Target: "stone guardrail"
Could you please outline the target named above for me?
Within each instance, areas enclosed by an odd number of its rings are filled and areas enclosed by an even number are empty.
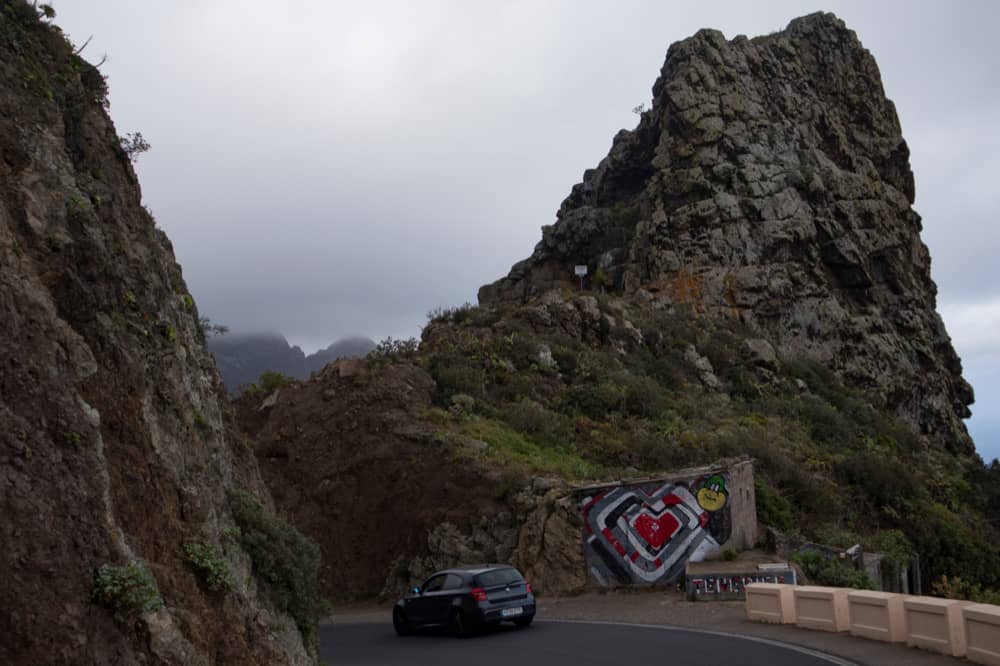
[[[755,621],[797,625],[804,628],[835,632],[848,632],[852,635],[874,640],[899,643],[956,657],[965,657],[973,663],[1000,666],[1000,606],[939,598],[837,588],[766,583],[747,584],[745,605],[748,619]]]

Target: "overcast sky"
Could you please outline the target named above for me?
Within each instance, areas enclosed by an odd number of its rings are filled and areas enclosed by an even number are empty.
[[[373,2],[214,0],[54,0],[58,22],[77,45],[94,35],[84,54],[92,62],[109,55],[101,70],[110,76],[112,113],[120,134],[140,130],[153,148],[136,163],[146,202],[170,237],[202,313],[236,330],[279,330],[308,352],[350,333],[377,338],[418,336],[428,309],[474,301],[479,286],[506,274],[511,264],[529,255],[571,186],[606,155],[615,131],[637,124],[631,108],[646,102],[669,45],[703,27],[752,36],[781,29],[794,17],[821,9],[837,13],[855,31],[880,64],[886,91],[897,105],[916,177],[916,208],[923,217],[942,313],[978,397],[970,427],[984,458],[1000,455],[1000,284],[997,266],[1000,157],[1000,50],[997,45],[1000,2],[733,2],[599,2],[526,0],[521,2]]]

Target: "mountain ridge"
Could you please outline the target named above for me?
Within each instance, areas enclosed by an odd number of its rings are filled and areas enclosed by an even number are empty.
[[[302,381],[336,359],[362,357],[376,347],[375,342],[367,337],[358,335],[339,338],[326,347],[307,355],[296,345],[291,345],[283,335],[277,332],[237,333],[231,332],[210,337],[207,341],[208,350],[213,356],[228,392],[232,394],[253,383],[266,371],[276,372]]]

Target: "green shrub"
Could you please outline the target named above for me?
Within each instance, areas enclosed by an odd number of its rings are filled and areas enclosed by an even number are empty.
[[[269,393],[277,389],[297,381],[292,377],[286,376],[279,372],[269,370],[262,373],[258,379],[257,384],[265,393]]]
[[[184,545],[185,560],[208,590],[212,592],[224,592],[230,590],[233,586],[233,579],[227,562],[213,546],[204,543],[194,542]]]
[[[627,366],[634,372],[647,375],[653,379],[663,388],[671,390],[679,389],[683,384],[683,369],[685,365],[682,359],[672,350],[660,355],[655,355],[647,350],[639,350],[628,355],[624,360]]]
[[[850,587],[858,589],[873,589],[874,585],[868,575],[863,571],[855,569],[844,561],[838,558],[828,558],[816,551],[804,551],[794,555],[791,559],[800,565],[803,571],[812,583],[821,585],[839,587]]]
[[[576,375],[577,367],[577,353],[569,349],[555,346],[552,350],[552,354],[561,374],[567,378],[571,378]]]
[[[730,331],[723,329],[716,329],[711,332],[706,340],[698,346],[698,351],[708,359],[717,375],[722,375],[739,360],[739,350],[742,340]]]
[[[255,397],[267,395],[280,388],[294,383],[298,380],[276,371],[268,370],[262,373],[256,382],[248,385],[243,388],[241,395],[251,397]]]
[[[560,416],[554,414],[537,402],[528,398],[524,398],[516,403],[510,403],[502,407],[500,414],[503,419],[517,430],[524,433],[535,434],[546,432],[549,428],[554,417]]]
[[[460,324],[471,321],[479,311],[478,307],[467,302],[462,305],[454,307],[438,307],[428,312],[427,317],[428,323],[435,324]]]
[[[598,384],[587,383],[571,386],[564,394],[562,409],[571,413],[575,412],[596,420],[605,420],[610,413],[620,409],[625,399],[624,391],[621,387],[605,382]]]
[[[108,564],[102,565],[95,575],[91,596],[93,601],[110,609],[118,621],[130,622],[144,615],[161,609],[164,605],[155,580],[142,564],[135,563],[123,566],[117,566]]]
[[[657,418],[666,410],[667,404],[662,387],[652,378],[645,376],[639,376],[628,373],[623,373],[616,377],[616,383],[621,386],[623,397],[622,411],[627,415],[651,419]]]
[[[681,468],[689,464],[688,452],[679,445],[676,437],[677,421],[670,421],[662,420],[652,424],[635,424],[629,433],[629,441],[628,448],[637,457],[632,464],[641,468],[653,470],[667,470]]]
[[[448,412],[455,417],[462,417],[472,414],[475,410],[476,406],[476,402],[474,398],[466,394],[458,393],[451,396],[450,404]]]
[[[262,397],[284,386],[295,383],[297,381],[294,377],[290,377],[274,370],[266,370],[261,373],[256,382],[246,385],[240,393],[240,395],[252,398]]]
[[[319,589],[320,557],[319,547],[280,517],[268,513],[254,496],[245,492],[236,492],[231,498],[231,510],[240,530],[240,543],[251,557],[255,574],[280,608],[291,614],[303,635],[310,636],[326,606]]]
[[[366,358],[375,362],[383,363],[395,361],[402,361],[411,360],[416,357],[419,347],[419,342],[414,338],[404,339],[395,339],[388,337],[377,343],[376,347],[370,351]]]
[[[433,354],[428,361],[428,369],[437,385],[437,392],[438,398],[442,404],[449,404],[451,396],[455,394],[466,394],[475,398],[482,397],[484,393],[485,374],[481,367],[477,367],[474,362],[457,355],[449,354]]]
[[[758,519],[761,524],[785,531],[790,530],[794,524],[792,504],[762,479],[758,477],[755,481],[755,496]]]
[[[873,535],[863,538],[862,543],[866,552],[881,553],[885,556],[883,567],[889,575],[896,576],[910,564],[914,554],[913,546],[901,530],[881,530]]]
[[[872,508],[890,507],[901,510],[906,506],[909,500],[919,497],[922,493],[921,484],[906,462],[885,456],[867,452],[855,455],[845,459],[834,467],[834,476],[840,481],[858,488],[864,495]]]
[[[629,228],[634,227],[638,222],[640,218],[640,210],[639,205],[627,206],[622,202],[617,202],[609,211],[609,222],[611,226]]]
[[[950,599],[967,600],[979,603],[1000,605],[1000,590],[985,590],[978,585],[969,582],[957,576],[953,577],[943,576],[933,583],[931,591],[932,595]]]
[[[917,504],[907,521],[906,532],[921,560],[921,571],[927,580],[935,580],[943,576],[960,576],[971,583],[990,588],[1000,585],[1000,553],[995,545],[987,541],[985,532],[979,526],[941,504],[922,502]]]

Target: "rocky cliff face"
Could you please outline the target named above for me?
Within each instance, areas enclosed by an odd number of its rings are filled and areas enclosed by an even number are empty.
[[[920,238],[921,218],[912,208],[915,185],[895,108],[885,96],[876,62],[851,30],[832,14],[816,14],[793,20],[785,31],[762,37],[727,40],[718,31],[706,30],[671,46],[653,92],[653,103],[635,130],[618,133],[608,156],[576,185],[530,257],[514,266],[508,276],[479,290],[480,303],[522,302],[555,286],[575,286],[574,265],[588,265],[585,288],[638,294],[655,307],[691,310],[714,318],[739,318],[768,338],[782,355],[812,355],[837,371],[847,382],[880,397],[887,408],[934,443],[964,454],[974,450],[963,423],[974,395],[935,307],[936,288],[930,276],[930,256]]]
[[[103,104],[107,94],[101,73],[76,56],[57,28],[40,21],[32,5],[21,0],[0,0],[0,531],[0,663],[109,664],[311,663],[292,618],[277,611],[258,591],[247,553],[220,535],[235,526],[226,495],[237,487],[254,492],[268,501],[252,457],[231,434],[223,408],[221,385],[197,324],[197,314],[168,241],[141,204],[139,186]],[[213,594],[196,575],[184,548],[192,543],[217,554],[229,573],[232,591]]]

